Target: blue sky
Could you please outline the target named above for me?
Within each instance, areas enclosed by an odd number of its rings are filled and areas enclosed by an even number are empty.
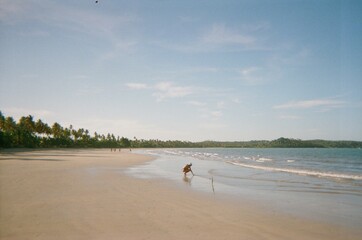
[[[304,0],[234,0],[217,1],[211,0],[163,0],[145,1],[99,0],[98,4],[90,0],[54,0],[0,0],[0,109],[4,115],[18,117],[30,114],[51,124],[56,121],[63,125],[89,129],[91,133],[112,133],[130,138],[159,139],[174,139],[195,141],[210,140],[224,140],[228,141],[270,139],[285,137],[305,139],[362,140],[362,32],[362,1]]]

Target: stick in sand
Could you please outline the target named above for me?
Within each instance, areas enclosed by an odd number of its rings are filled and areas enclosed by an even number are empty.
[[[213,177],[212,175],[211,181],[213,193],[215,193],[214,186],[213,181],[214,183],[213,178]]]

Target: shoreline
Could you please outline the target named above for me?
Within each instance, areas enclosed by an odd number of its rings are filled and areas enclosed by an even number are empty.
[[[145,239],[241,239],[359,239],[362,235],[362,231],[344,228],[337,228],[331,224],[325,224],[293,217],[277,212],[260,209],[250,202],[241,200],[244,204],[234,204],[233,200],[222,197],[209,197],[212,195],[193,191],[189,191],[176,187],[172,183],[157,179],[139,179],[125,174],[123,169],[150,161],[155,158],[123,150],[119,152],[112,152],[108,149],[53,149],[51,150],[17,151],[0,151],[0,239]]]

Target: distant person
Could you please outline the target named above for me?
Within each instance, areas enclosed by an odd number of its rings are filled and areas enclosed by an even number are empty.
[[[190,172],[191,172],[194,177],[194,174],[191,168],[192,164],[191,162],[190,164],[186,164],[183,168],[184,175],[185,177],[187,173]]]

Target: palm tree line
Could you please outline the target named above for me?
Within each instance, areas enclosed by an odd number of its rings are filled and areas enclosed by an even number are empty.
[[[32,115],[23,116],[16,122],[12,116],[4,116],[0,110],[0,147],[4,148],[21,147],[33,148],[38,147],[50,148],[51,147],[94,147],[98,148],[103,147],[113,148],[130,147],[131,143],[129,139],[108,133],[107,135],[95,133],[91,136],[88,130],[83,128],[76,129],[71,125],[68,127],[64,127],[55,121],[51,126],[39,119],[35,121]]]
[[[362,148],[362,141],[343,141],[311,140],[306,140],[286,138],[282,137],[274,140],[240,141],[228,142],[212,141],[192,142],[188,141],[170,140],[165,141],[154,139],[149,140],[133,138],[132,140],[109,133],[107,135],[95,133],[91,136],[88,130],[83,128],[76,129],[71,125],[65,128],[56,122],[50,126],[39,119],[35,121],[31,115],[21,117],[17,123],[13,117],[3,115],[0,110],[0,148],[39,148],[37,147],[46,148],[62,147],[69,148],[130,148],[204,148],[208,147],[225,148]]]

